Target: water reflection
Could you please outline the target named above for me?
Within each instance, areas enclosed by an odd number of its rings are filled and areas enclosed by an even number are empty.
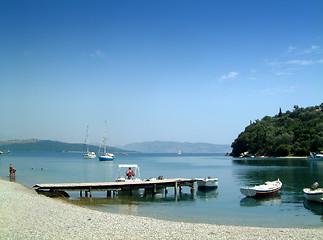
[[[239,165],[258,166],[273,166],[286,167],[284,166],[291,167],[306,167],[309,165],[306,159],[300,158],[301,159],[295,158],[269,158],[271,159],[266,158],[262,159],[252,158],[243,158],[241,159],[236,159],[232,160],[233,164]]]
[[[10,174],[9,179],[11,182],[15,182],[16,178],[16,176],[15,175],[11,175]]]
[[[216,199],[218,196],[218,188],[214,188],[216,189],[207,189],[201,190],[203,189],[198,189],[196,193],[197,198],[202,199],[205,201],[207,201],[211,199]]]
[[[249,186],[262,184],[267,181],[272,181],[279,178],[283,184],[282,188],[279,192],[279,195],[272,196],[271,198],[259,199],[245,198],[240,201],[240,207],[244,208],[249,207],[264,207],[273,205],[277,207],[276,209],[293,209],[293,211],[300,211],[300,207],[302,207],[304,199],[303,188],[309,187],[315,182],[323,183],[323,177],[322,173],[323,169],[323,162],[312,162],[305,159],[233,159],[232,164],[236,167],[232,170],[237,183],[241,186]],[[305,202],[304,207],[316,211],[320,216],[322,213],[322,207]]]
[[[266,206],[270,206],[280,204],[282,203],[281,195],[279,194],[274,195],[265,197],[255,198],[247,197],[243,198],[240,202],[240,206],[243,207],[251,207]]]
[[[309,210],[316,215],[322,215],[323,218],[323,204],[321,203],[314,202],[306,200],[305,199],[303,203],[305,208]]]

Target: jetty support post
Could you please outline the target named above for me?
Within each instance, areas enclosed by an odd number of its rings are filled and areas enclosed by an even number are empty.
[[[90,194],[90,198],[92,198],[92,188],[90,186],[89,190]]]
[[[175,182],[174,187],[174,194],[176,198],[177,196],[177,182]]]
[[[82,191],[80,191],[80,197],[82,197]]]
[[[155,196],[157,192],[157,187],[155,183],[153,186],[152,192],[152,196]]]
[[[107,197],[109,197],[110,196],[111,198],[111,190],[107,190]]]
[[[181,186],[179,186],[179,193],[182,194],[182,191],[183,187]]]
[[[191,185],[191,194],[194,194],[195,190],[195,183],[194,181]]]

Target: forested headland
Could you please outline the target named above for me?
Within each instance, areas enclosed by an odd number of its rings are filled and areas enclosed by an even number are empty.
[[[323,151],[323,102],[321,105],[312,107],[301,108],[295,104],[293,111],[288,111],[284,114],[280,108],[279,113],[273,117],[266,116],[262,119],[251,122],[232,144],[232,156],[236,157],[243,156],[265,156],[272,157],[295,156],[306,156],[310,155],[310,152],[316,152]]]

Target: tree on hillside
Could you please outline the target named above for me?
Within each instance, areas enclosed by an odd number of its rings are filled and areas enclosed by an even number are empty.
[[[243,155],[244,153],[248,153],[248,155],[269,156],[286,156],[290,155],[299,156],[307,156],[312,152],[323,151],[323,103],[320,106],[301,108],[295,104],[293,112],[288,111],[283,114],[280,107],[279,114],[273,117],[266,116],[261,120],[257,120],[249,124],[245,129],[232,144],[232,155],[236,157]]]

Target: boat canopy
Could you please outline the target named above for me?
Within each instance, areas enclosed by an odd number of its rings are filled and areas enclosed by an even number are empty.
[[[117,180],[120,180],[125,179],[126,175],[126,171],[130,168],[132,169],[135,175],[134,179],[136,180],[140,180],[140,170],[138,165],[136,164],[119,164],[118,167],[117,176]]]
[[[136,164],[120,164],[119,163],[118,168],[125,168],[127,167],[130,168],[128,167],[133,168],[138,168],[140,167]]]

